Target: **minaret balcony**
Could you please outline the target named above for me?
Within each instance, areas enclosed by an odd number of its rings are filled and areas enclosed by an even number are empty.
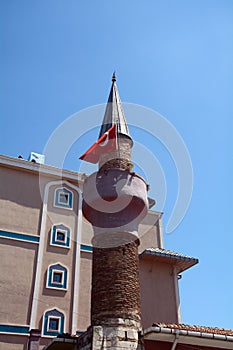
[[[138,239],[138,225],[146,215],[148,210],[148,205],[147,190],[148,186],[143,178],[134,172],[117,168],[114,168],[96,172],[89,176],[84,183],[83,194],[83,215],[93,226],[94,234],[93,245],[99,247],[108,247],[125,244],[129,243]]]

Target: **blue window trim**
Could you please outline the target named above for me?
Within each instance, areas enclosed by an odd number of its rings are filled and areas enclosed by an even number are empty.
[[[60,207],[66,209],[73,209],[73,192],[69,190],[64,187],[60,188],[57,188],[55,191],[54,202],[54,206],[56,207]],[[67,203],[64,203],[60,201],[59,200],[61,194],[63,194],[68,195],[68,199]]]
[[[70,229],[64,225],[61,224],[61,225],[54,225],[51,231],[51,235],[50,244],[53,245],[64,247],[70,247]],[[26,234],[22,234],[13,232],[4,231],[0,230],[0,237],[10,239],[18,240],[23,241],[27,241],[33,243],[39,243],[40,239],[40,237]],[[55,242],[54,238],[53,237],[53,231],[54,227],[60,228],[60,226],[62,226],[62,229],[67,229],[68,233],[68,238],[65,244],[61,242]],[[79,248],[83,251],[89,252],[93,252],[93,247],[88,245],[81,244]]]
[[[46,287],[51,289],[66,290],[67,290],[68,275],[68,271],[67,268],[58,263],[57,264],[51,265],[48,268],[47,279],[47,283]],[[60,283],[56,282],[53,280],[54,272],[61,273],[62,275],[62,282]]]
[[[29,334],[30,328],[29,326],[11,325],[4,324],[0,324],[0,333],[4,333],[19,334]]]
[[[56,309],[54,309],[52,310],[47,311],[44,313],[43,322],[43,334],[44,336],[55,337],[59,334],[64,333],[64,326],[65,318],[64,314]],[[57,330],[53,330],[49,329],[49,322],[51,318],[58,319],[59,321],[59,329]]]
[[[88,252],[93,252],[93,247],[88,245],[81,244],[80,247],[81,250]]]
[[[50,244],[56,246],[69,248],[70,246],[70,228],[62,224],[58,224],[60,225],[54,225],[51,230],[51,237]],[[57,240],[57,233],[59,230],[65,233],[65,238],[64,242]]]

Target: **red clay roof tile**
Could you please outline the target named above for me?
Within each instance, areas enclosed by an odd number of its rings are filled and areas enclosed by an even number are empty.
[[[203,326],[192,325],[180,324],[168,324],[160,323],[156,323],[152,325],[155,327],[168,328],[173,329],[184,330],[203,333],[217,334],[222,335],[233,336],[233,330],[229,329],[213,327]]]

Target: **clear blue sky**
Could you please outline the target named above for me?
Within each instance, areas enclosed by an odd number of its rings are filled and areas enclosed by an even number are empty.
[[[1,0],[0,5],[0,20],[1,116],[1,132],[0,153],[15,157],[22,153],[26,159],[31,151],[41,152],[53,131],[69,116],[85,108],[106,102],[110,87],[112,71],[116,70],[118,78],[117,82],[122,100],[148,107],[159,112],[171,122],[183,138],[191,156],[194,173],[194,188],[191,204],[183,221],[171,235],[165,234],[165,247],[170,249],[199,258],[201,263],[184,273],[180,283],[181,304],[184,323],[233,328],[233,285],[232,278],[233,256],[232,204],[233,186],[232,138],[233,128],[233,0],[188,0],[104,1],[52,0],[47,1],[11,0]],[[158,159],[165,174],[168,192],[164,209],[164,227],[172,210],[177,192],[177,174],[173,163],[162,144],[145,138],[145,147],[150,147]],[[71,150],[65,162],[65,168],[76,170],[80,165],[77,158],[98,135],[98,131],[82,144],[77,142]],[[154,177],[156,182],[156,174],[146,174],[147,178]],[[143,143],[143,134],[139,138]]]

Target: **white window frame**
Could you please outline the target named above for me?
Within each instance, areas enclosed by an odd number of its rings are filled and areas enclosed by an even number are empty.
[[[71,243],[71,228],[63,224],[54,224],[51,229],[50,236],[50,245],[56,247],[70,249]],[[63,241],[57,239],[57,232],[59,232],[59,231],[65,234],[65,240]],[[57,226],[62,226],[65,228],[60,228]],[[54,229],[55,227],[55,231]]]
[[[63,229],[56,228],[55,235],[55,242],[63,243],[65,244],[67,240],[67,230]],[[64,240],[61,240],[57,238],[58,231],[59,232],[60,232],[64,234]]]
[[[69,269],[65,266],[59,262],[58,262],[55,264],[49,265],[47,270],[46,287],[47,289],[51,289],[56,290],[68,292],[69,273]],[[63,281],[59,282],[54,281],[54,273],[57,273],[62,274],[62,280]],[[58,265],[64,269],[62,269],[54,267],[54,265]]]
[[[60,192],[58,196],[58,203],[64,205],[69,205],[69,199],[70,193],[62,192]],[[64,196],[66,200],[67,201],[61,201],[60,198],[62,196]],[[67,200],[66,198],[67,196]]]
[[[55,307],[54,309],[45,310],[43,315],[42,328],[42,336],[46,337],[47,338],[53,338],[57,336],[59,334],[63,332],[65,332],[66,326],[66,315],[64,311],[60,309]],[[55,329],[50,329],[49,327],[52,319],[58,320],[58,327],[55,331]],[[55,315],[54,313],[55,311]]]
[[[51,283],[55,285],[55,284],[59,285],[63,285],[64,283],[64,275],[65,271],[61,270],[52,269],[51,282]],[[57,273],[58,273],[62,275],[62,281],[60,282],[54,281],[54,274]]]
[[[54,192],[54,204],[53,202],[54,207],[62,209],[71,210],[73,210],[74,192],[69,189],[65,187],[58,187],[60,188],[56,188]],[[61,198],[59,198],[61,194],[68,195],[68,206],[66,206],[67,204],[58,200]],[[71,196],[71,203],[69,207],[70,198]],[[68,191],[68,193],[64,191],[64,189]],[[57,198],[57,204],[56,201],[56,196]]]
[[[58,333],[60,332],[61,322],[61,317],[57,316],[49,315],[48,317],[47,328],[47,332],[48,332],[52,333],[50,332]],[[50,322],[51,319],[55,319],[58,320],[58,329],[54,330],[55,329],[51,329],[49,328]]]

